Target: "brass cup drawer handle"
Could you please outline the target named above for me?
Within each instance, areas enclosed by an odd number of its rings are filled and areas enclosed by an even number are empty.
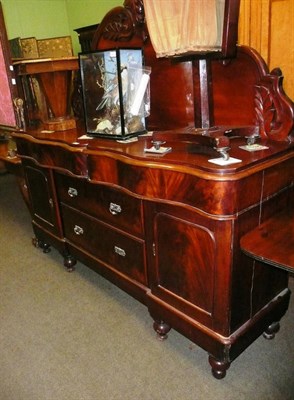
[[[112,215],[116,215],[122,212],[122,209],[120,205],[115,203],[112,203],[112,201],[109,205],[109,210]]]
[[[83,228],[77,225],[75,225],[74,229],[74,233],[77,235],[83,235],[84,231]]]
[[[68,190],[68,195],[72,198],[76,197],[78,196],[78,192],[77,189],[73,188],[74,187],[69,187]]]
[[[114,249],[115,253],[122,257],[125,257],[126,255],[126,254],[125,250],[117,246],[114,246]]]

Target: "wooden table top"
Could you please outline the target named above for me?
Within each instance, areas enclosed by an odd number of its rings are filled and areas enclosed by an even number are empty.
[[[244,253],[257,260],[262,261],[268,264],[288,271],[294,273],[294,209],[282,212],[267,220],[262,224],[242,237],[240,243],[241,248]]]

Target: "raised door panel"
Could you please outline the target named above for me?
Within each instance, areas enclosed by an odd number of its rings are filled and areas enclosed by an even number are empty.
[[[174,294],[181,297],[186,301],[197,306],[208,313],[212,313],[213,303],[213,276],[215,261],[215,242],[213,233],[204,227],[177,218],[160,212],[156,217],[155,222],[155,226],[157,241],[158,254],[157,258],[158,268],[158,282],[161,287]]]
[[[171,310],[185,321],[188,316],[192,324],[199,324],[227,336],[230,332],[231,282],[232,261],[233,263],[232,247],[234,239],[234,218],[218,217],[192,210],[187,207],[175,206],[167,203],[151,202],[144,202],[146,228],[149,286],[151,290],[148,301],[154,319],[163,321],[180,329],[181,323],[173,319],[167,310]]]
[[[213,311],[214,299],[215,266],[216,260],[216,244],[214,235],[212,231],[206,227],[190,221],[180,219],[173,215],[163,212],[158,212],[155,216],[153,223],[154,235],[154,270],[151,274],[151,288],[152,294],[195,319],[211,327],[211,319]]]
[[[56,201],[55,191],[51,171],[24,163],[24,169],[26,182],[29,196],[29,200],[33,222],[44,228],[51,233],[60,237],[62,237],[62,228],[59,214],[59,210]]]

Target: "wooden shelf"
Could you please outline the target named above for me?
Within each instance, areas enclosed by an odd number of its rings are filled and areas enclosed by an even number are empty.
[[[293,273],[294,271],[294,210],[287,210],[269,219],[259,226],[242,237],[240,242],[241,250],[249,256],[257,260]]]

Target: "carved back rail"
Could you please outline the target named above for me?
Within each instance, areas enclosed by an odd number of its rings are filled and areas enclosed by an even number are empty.
[[[145,64],[152,67],[150,84],[151,90],[151,113],[148,119],[148,130],[162,130],[189,127],[200,127],[203,103],[201,97],[201,70],[197,59],[184,61],[165,58],[157,58],[153,49],[145,22],[143,0],[125,0],[124,5],[112,9],[105,15],[94,36],[92,43],[92,49],[104,49],[128,47],[138,47],[143,49]],[[261,136],[280,141],[287,140],[294,140],[293,126],[294,116],[294,104],[285,94],[282,87],[283,77],[280,70],[276,69],[270,73],[267,66],[259,54],[251,48],[244,46],[238,46],[236,58],[226,60],[210,60],[211,80],[208,84],[211,89],[212,122],[216,126],[259,126]]]

